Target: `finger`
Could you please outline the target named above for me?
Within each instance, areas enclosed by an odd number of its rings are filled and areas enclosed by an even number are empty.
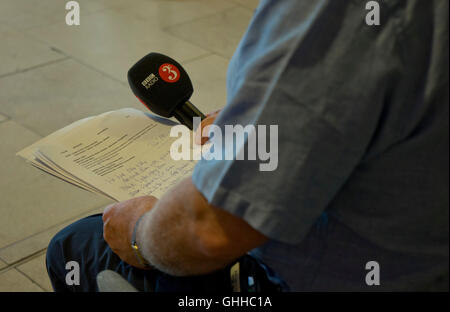
[[[219,114],[221,110],[222,109],[219,109],[217,110],[209,113],[205,116],[208,117],[215,116]]]
[[[108,244],[109,238],[109,233],[107,227],[107,225],[108,221],[104,223],[103,226],[103,238]]]
[[[102,219],[104,222],[107,217],[108,217],[111,210],[115,204],[111,204],[107,206],[106,206],[103,212],[102,217]]]
[[[117,248],[112,248],[114,247],[109,246],[110,248],[113,252],[115,254],[121,258],[121,250]]]
[[[202,132],[201,141],[201,145],[203,145],[208,142],[210,138],[209,137],[209,130],[212,124],[208,124],[210,125],[206,125],[203,129]]]
[[[147,198],[146,197],[147,202],[146,203],[146,207],[149,209],[147,210],[151,210],[158,201],[158,198],[154,197],[156,196],[146,196]]]
[[[203,119],[196,130],[199,130],[200,128],[204,128],[204,127],[213,123],[217,115],[218,114],[210,114],[212,115],[207,115],[205,119]]]
[[[200,124],[195,133],[195,144],[200,145],[204,144],[208,139],[208,137],[207,136],[203,136],[202,134],[207,133],[204,129],[209,129],[209,126],[214,123],[215,117],[216,116],[212,116],[204,119]]]
[[[201,121],[201,122],[195,130],[196,133],[200,131],[200,129],[204,128],[205,125],[209,123],[210,123],[210,121],[212,117],[206,117],[206,118]]]

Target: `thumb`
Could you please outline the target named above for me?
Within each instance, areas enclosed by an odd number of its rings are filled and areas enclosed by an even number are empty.
[[[209,138],[207,137],[203,137],[202,134],[206,131],[206,133],[211,124],[213,124],[217,116],[217,113],[213,115],[207,115],[207,117],[202,121],[198,127],[195,132],[195,144],[199,145],[203,145],[207,142]]]

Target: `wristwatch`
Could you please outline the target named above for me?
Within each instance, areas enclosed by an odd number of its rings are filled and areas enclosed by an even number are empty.
[[[144,258],[137,243],[136,236],[137,231],[139,224],[142,219],[142,217],[145,215],[142,215],[137,221],[134,227],[134,228],[131,241],[131,248],[132,248],[139,263],[147,268],[151,267],[150,263]]]

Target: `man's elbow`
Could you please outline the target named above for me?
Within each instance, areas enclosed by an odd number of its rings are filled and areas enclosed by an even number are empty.
[[[195,241],[196,248],[205,260],[227,263],[232,261],[245,254],[252,249],[264,244],[269,239],[248,225],[245,221],[237,217],[233,216],[233,225],[230,224],[230,219],[226,223],[222,218],[220,223],[203,225],[198,226],[195,231],[196,243]]]

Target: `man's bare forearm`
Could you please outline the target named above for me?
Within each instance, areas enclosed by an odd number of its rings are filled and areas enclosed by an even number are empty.
[[[205,239],[206,224],[205,219],[213,216],[204,210],[204,204],[193,189],[189,182],[185,180],[163,196],[151,211],[144,216],[138,233],[138,239],[141,243],[144,256],[154,267],[169,274],[182,276],[207,273],[226,265],[226,263],[218,261],[210,253],[208,244],[214,244]]]
[[[200,194],[193,184],[190,178],[183,181],[170,191],[165,194],[157,203],[152,210],[145,214],[139,226],[137,237],[138,241],[142,247],[144,257],[156,268],[169,274],[178,276],[204,274],[222,268],[251,249],[265,242],[265,237],[253,229],[242,220],[222,210],[209,205],[205,198]]]

